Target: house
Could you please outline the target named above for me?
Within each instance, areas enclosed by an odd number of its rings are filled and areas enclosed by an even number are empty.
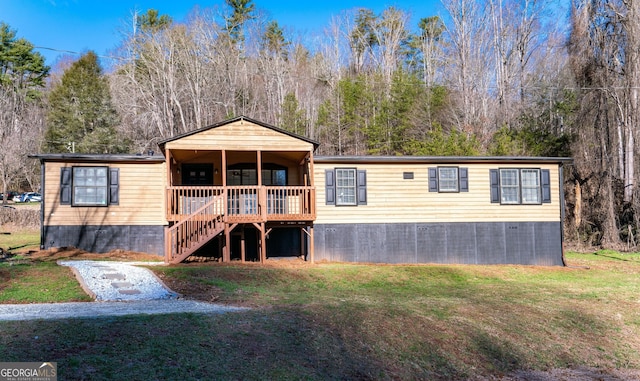
[[[313,156],[319,143],[244,116],[236,118],[161,141],[159,147],[162,154],[135,155],[42,154],[33,156],[41,161],[43,178],[42,226],[41,243],[43,248],[72,246],[95,252],[123,249],[164,255],[166,262],[178,263],[191,256],[214,257],[221,260],[261,261],[278,256],[301,256],[309,260],[394,263],[439,263],[563,265],[563,207],[562,168],[571,158],[480,157],[429,157]]]

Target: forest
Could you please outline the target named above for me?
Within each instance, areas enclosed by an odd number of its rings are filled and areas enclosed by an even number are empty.
[[[564,171],[565,213],[565,239],[574,246],[637,250],[640,215],[638,197],[635,135],[639,127],[640,51],[640,2],[629,0],[573,0],[563,8],[553,0],[442,0],[444,12],[437,15],[411,15],[403,9],[388,7],[378,14],[367,8],[350,9],[334,16],[321,35],[302,35],[269,18],[253,0],[225,0],[212,8],[196,8],[180,23],[154,9],[132,13],[127,31],[106,67],[95,52],[63,57],[51,69],[29,41],[0,18],[0,190],[37,190],[40,186],[40,165],[27,155],[39,153],[139,153],[156,150],[158,141],[242,114],[321,142],[316,155],[515,156],[561,156],[575,159]]]

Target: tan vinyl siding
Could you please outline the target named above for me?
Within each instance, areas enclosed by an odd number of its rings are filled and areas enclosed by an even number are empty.
[[[166,143],[166,148],[173,150],[226,150],[231,151],[235,150],[242,151],[313,151],[313,144],[265,127],[260,126],[246,121],[238,121],[232,123],[207,130]]]
[[[487,163],[458,165],[468,169],[469,192],[447,193],[429,192],[429,179],[428,168],[439,166],[435,164],[401,164],[397,163],[375,164],[348,164],[316,163],[314,170],[317,196],[317,217],[316,224],[335,223],[395,223],[418,222],[532,222],[561,221],[557,164],[505,164]],[[490,170],[499,168],[537,168],[550,170],[551,186],[551,203],[535,205],[503,205],[490,202]],[[326,205],[325,170],[335,168],[355,168],[366,171],[367,181],[367,205],[351,206]],[[414,179],[403,179],[403,172],[413,172]],[[451,163],[445,166],[456,166]]]
[[[164,194],[166,175],[165,163],[69,163],[47,162],[45,174],[44,213],[44,225],[162,225],[166,223],[164,212]],[[110,205],[106,207],[91,207],[64,205],[60,205],[60,168],[75,166],[107,166],[111,168],[119,168],[119,205]]]

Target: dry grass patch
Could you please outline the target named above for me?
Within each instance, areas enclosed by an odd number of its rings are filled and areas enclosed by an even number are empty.
[[[460,378],[476,374],[504,374],[523,369],[549,369],[584,366],[611,369],[639,368],[638,281],[635,275],[639,270],[636,256],[621,266],[618,259],[576,255],[569,257],[577,266],[570,268],[517,266],[398,266],[338,264],[279,268],[275,266],[206,265],[184,268],[159,269],[168,284],[180,277],[181,293],[189,295],[189,281],[196,281],[198,289],[207,284],[218,300],[228,303],[298,310],[308,315],[312,326],[340,337],[349,352],[374,358],[390,378]],[[598,263],[588,270],[580,266],[594,261]]]
[[[63,379],[304,379],[315,380],[338,379],[532,379],[541,380],[577,377],[632,379],[640,375],[640,296],[640,255],[596,254],[570,254],[567,259],[573,267],[402,265],[367,265],[270,261],[266,264],[212,263],[151,267],[170,287],[190,298],[253,307],[249,312],[220,315],[177,314],[165,316],[0,323],[0,358],[15,362],[36,357],[58,362]]]

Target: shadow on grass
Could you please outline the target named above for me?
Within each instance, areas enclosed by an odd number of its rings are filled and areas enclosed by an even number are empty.
[[[496,371],[508,373],[523,368],[522,358],[524,357],[517,348],[510,343],[506,341],[482,331],[478,331],[469,336],[477,352],[486,359],[487,364],[491,364]]]
[[[607,258],[615,260],[627,262],[640,263],[640,260],[631,259],[618,257],[619,256],[610,255],[605,252],[594,252],[593,254],[594,256]]]
[[[295,311],[272,311],[217,315],[205,315],[185,314],[123,317],[107,319],[76,319],[53,321],[12,322],[0,324],[0,357],[7,361],[43,360],[58,362],[60,379],[106,379],[119,380],[142,379],[176,379],[187,380],[210,379],[248,379],[368,380],[385,378],[385,369],[376,359],[351,350],[351,345],[341,336],[309,324],[309,316]]]

